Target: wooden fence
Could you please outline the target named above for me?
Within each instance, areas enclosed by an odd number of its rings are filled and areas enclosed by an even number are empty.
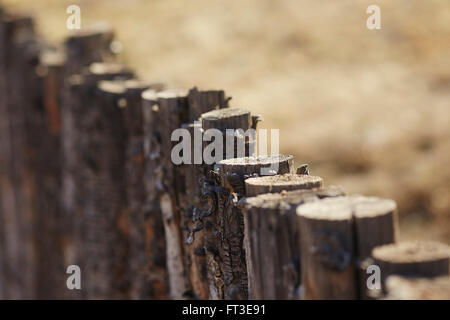
[[[225,145],[228,138],[225,129],[256,129],[260,117],[245,109],[229,108],[229,98],[223,90],[178,89],[140,81],[129,68],[118,62],[110,47],[115,33],[104,25],[85,29],[71,36],[59,47],[51,47],[35,33],[33,18],[0,10],[0,299],[350,299],[427,297],[416,292],[435,289],[433,297],[448,297],[449,279],[449,246],[432,242],[398,242],[397,209],[395,201],[371,197],[347,195],[338,187],[324,187],[322,178],[308,175],[304,167],[296,172],[291,155],[253,156],[251,137],[244,141],[245,157],[237,158],[224,151],[221,161],[210,164],[173,164],[171,133],[178,128],[186,128],[193,136],[209,129],[219,129]],[[81,268],[81,290],[68,290],[66,268],[74,264]],[[368,290],[367,282],[372,265],[380,266],[382,288]],[[278,169],[269,176],[260,176],[261,169],[275,164]]]

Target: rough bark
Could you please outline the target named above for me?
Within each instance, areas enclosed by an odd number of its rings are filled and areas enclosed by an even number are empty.
[[[246,256],[243,245],[244,237],[244,224],[241,206],[239,202],[245,195],[244,182],[246,178],[261,172],[260,168],[270,166],[276,163],[278,168],[276,172],[281,174],[293,172],[293,156],[271,156],[269,157],[249,157],[223,160],[219,162],[219,167],[216,174],[210,173],[210,179],[204,187],[204,193],[201,200],[200,213],[205,231],[205,245],[207,261],[207,272],[210,285],[210,298],[215,299],[247,299],[248,295]],[[214,177],[216,181],[211,181]]]
[[[149,299],[158,298],[157,283],[155,287],[154,275],[149,273],[148,260],[151,256],[152,252],[149,248],[154,243],[152,225],[148,223],[147,215],[154,214],[151,207],[148,206],[145,185],[144,128],[144,120],[142,102],[141,96],[144,91],[150,88],[154,90],[162,90],[162,84],[150,84],[136,80],[129,80],[124,83],[126,89],[124,98],[121,102],[125,128],[125,183],[127,216],[129,217],[130,228],[129,233],[129,269],[127,273],[127,280],[130,285],[130,299]]]
[[[343,192],[338,188],[320,189],[316,188],[312,190],[301,190],[270,194],[265,193],[254,197],[247,198],[244,213],[245,237],[244,241],[247,257],[247,269],[249,281],[249,299],[276,299],[287,300],[299,298],[299,292],[301,283],[299,230],[296,221],[296,206],[327,197],[343,196]],[[247,179],[246,183],[248,187],[247,181],[261,179],[261,183],[266,183],[265,177]],[[297,189],[304,189],[304,185],[300,182]],[[294,186],[290,184],[291,190],[294,190]]]
[[[302,278],[305,299],[356,299],[360,297],[359,289],[361,284],[358,272],[360,261],[364,260],[367,249],[380,243],[395,241],[395,214],[396,206],[393,201],[371,197],[353,196],[328,199],[303,205],[297,209],[298,221],[300,229],[300,246]],[[367,228],[371,230],[377,230],[381,233],[387,233],[373,237],[369,233],[362,233]]]
[[[375,264],[379,266],[381,270],[381,276],[383,291],[386,279],[391,275],[398,275],[408,277],[429,277],[446,276],[450,275],[450,246],[441,243],[425,241],[415,241],[411,242],[404,242],[393,244],[388,244],[376,247],[372,251],[372,255]]]

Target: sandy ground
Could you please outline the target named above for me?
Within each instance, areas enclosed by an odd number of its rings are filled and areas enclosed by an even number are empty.
[[[399,204],[401,218],[401,239],[438,239],[450,244],[450,2],[446,0],[319,0],[197,0],[181,1],[97,0],[93,1],[31,0],[3,0],[9,6],[33,11],[38,18],[38,27],[42,34],[53,42],[59,41],[70,32],[66,29],[67,5],[76,4],[81,7],[82,27],[99,20],[106,20],[116,29],[118,38],[123,44],[122,58],[144,78],[164,82],[175,86],[224,89],[233,97],[232,106],[248,108],[264,117],[264,127],[281,129],[280,152],[295,154],[298,163],[309,163],[312,174],[323,176],[327,184],[341,185],[350,192],[394,198]],[[369,31],[366,27],[366,7],[374,3],[381,7],[382,30]]]

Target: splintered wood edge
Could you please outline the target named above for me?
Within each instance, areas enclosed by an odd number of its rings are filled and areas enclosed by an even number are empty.
[[[264,176],[260,177],[250,178],[245,181],[246,186],[253,186],[263,188],[261,187],[267,188],[267,192],[271,192],[272,188],[280,189],[284,188],[292,190],[293,189],[303,189],[320,188],[323,184],[323,179],[317,176],[304,175],[290,174],[282,174],[284,175]]]
[[[450,246],[438,242],[428,241],[410,241],[408,242],[402,242],[393,244],[389,244],[377,247],[372,250],[372,255],[374,259],[391,263],[411,263],[446,259],[450,259]]]
[[[219,109],[210,111],[201,115],[201,120],[214,121],[218,121],[222,119],[227,118],[243,116],[250,116],[250,111],[245,109],[239,108],[222,108],[224,109]]]
[[[220,166],[227,167],[240,167],[248,165],[260,165],[261,167],[268,166],[275,163],[280,163],[286,161],[293,161],[293,155],[272,155],[270,156],[244,157],[221,160],[219,163]]]
[[[394,201],[387,199],[383,199],[375,197],[355,196],[345,196],[347,197],[333,198],[326,198],[310,207],[306,204],[298,208],[297,213],[299,216],[303,216],[311,219],[340,220],[343,216],[347,216],[347,219],[355,218],[360,219],[377,217],[390,214],[396,211],[396,204]],[[343,214],[339,213],[339,210],[343,210]],[[316,209],[318,213],[314,213]],[[347,215],[350,211],[350,216]]]

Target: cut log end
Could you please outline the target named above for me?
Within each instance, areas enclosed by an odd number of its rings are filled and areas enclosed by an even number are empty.
[[[383,199],[375,197],[355,196],[349,196],[340,198],[326,199],[322,202],[309,205],[302,206],[298,213],[299,215],[311,218],[312,219],[331,219],[331,220],[344,218],[345,216],[354,217],[357,219],[372,218],[386,215],[395,212],[396,208],[396,204],[394,201],[387,199]]]
[[[277,193],[268,193],[262,194],[255,196],[251,196],[246,199],[246,208],[255,207],[265,209],[273,209],[284,208],[293,205],[298,205],[308,201],[312,199],[319,199],[327,197],[335,197],[344,196],[345,194],[340,188],[334,187],[327,188],[318,190],[317,189],[307,190],[302,189]]]
[[[450,276],[445,276],[433,278],[407,278],[399,276],[390,276],[386,282],[387,293],[386,299],[391,300],[450,300]]]
[[[402,264],[412,263],[450,259],[450,246],[441,243],[429,241],[412,241],[410,242],[404,242],[379,246],[372,251],[372,256],[377,260],[389,263]]]
[[[249,197],[265,193],[275,193],[283,191],[283,190],[288,191],[302,189],[307,189],[320,188],[323,186],[323,182],[322,178],[315,176],[304,175],[290,174],[283,174],[285,175],[266,176],[260,177],[250,178],[245,181],[246,187],[246,192]]]
[[[129,68],[122,64],[118,63],[94,62],[96,63],[92,63],[89,67],[89,72],[92,74],[96,75],[113,74],[132,73],[132,72]]]
[[[201,120],[203,129],[206,130],[214,128],[224,132],[228,129],[241,129],[245,131],[249,129],[251,124],[251,118],[250,111],[245,109],[233,108],[226,108],[215,110],[201,114]]]
[[[87,39],[101,37],[110,36],[112,39],[113,35],[113,31],[112,28],[108,23],[104,22],[100,22],[95,24],[94,24],[87,27],[83,27],[83,28],[78,30],[74,30],[67,40],[67,42],[79,41],[83,41],[83,39]]]
[[[186,89],[178,88],[169,88],[171,89],[166,89],[161,91],[157,93],[157,98],[160,99],[173,99],[182,98],[187,96],[188,92]]]

